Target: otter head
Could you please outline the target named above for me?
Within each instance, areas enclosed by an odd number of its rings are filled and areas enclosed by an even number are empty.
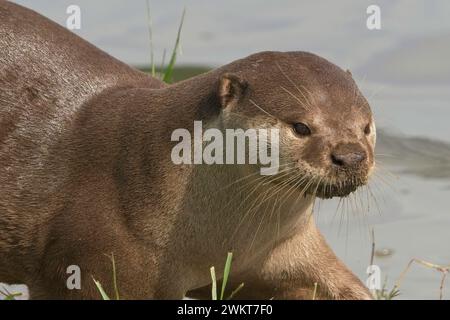
[[[292,186],[305,194],[315,195],[322,198],[341,197],[346,196],[367,182],[374,166],[374,149],[376,137],[374,120],[368,103],[359,90],[350,73],[315,55],[301,52],[282,53],[268,52],[250,56],[231,65],[231,71],[221,75],[219,82],[219,95],[225,120],[228,126],[246,128],[279,128],[280,165],[278,174],[271,178],[272,182]]]

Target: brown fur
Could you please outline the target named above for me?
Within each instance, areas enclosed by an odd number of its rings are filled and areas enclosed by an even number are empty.
[[[228,250],[234,251],[232,285],[246,282],[239,298],[309,298],[314,283],[318,283],[320,297],[338,299],[368,299],[370,295],[366,288],[334,255],[317,229],[310,214],[315,195],[326,197],[347,193],[366,181],[373,163],[374,132],[368,138],[362,133],[367,123],[372,123],[370,109],[349,74],[323,59],[309,53],[295,52],[288,53],[266,52],[253,55],[192,79],[168,86],[121,63],[59,26],[32,11],[7,2],[0,2],[0,281],[26,283],[33,298],[100,298],[91,276],[99,280],[108,292],[112,292],[112,266],[107,255],[113,253],[116,260],[118,285],[122,298],[181,298],[189,291],[192,296],[203,297],[209,281],[209,267],[213,264],[220,273]],[[220,128],[275,127],[281,130],[281,163],[296,162],[292,169],[305,176],[320,177],[315,191],[299,185],[282,189],[283,196],[268,197],[277,183],[268,179],[270,188],[261,189],[261,184],[251,178],[231,188],[226,188],[256,169],[251,166],[227,165],[174,165],[171,160],[171,133],[178,128],[192,129],[194,120],[201,120],[209,127]],[[330,164],[330,152],[336,152],[338,144],[342,154],[362,149],[368,158],[357,167],[337,169]],[[80,266],[82,273],[82,290],[66,289],[66,267],[73,264]],[[308,137],[295,137],[290,124],[300,121],[309,124],[313,133]],[[343,191],[338,181],[355,181]],[[269,113],[262,112],[254,103]]]

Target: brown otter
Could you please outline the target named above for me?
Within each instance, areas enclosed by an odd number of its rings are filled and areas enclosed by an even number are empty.
[[[311,214],[314,197],[345,196],[367,181],[374,163],[375,128],[369,106],[349,74],[322,58],[306,52],[264,52],[252,55],[191,79],[167,86],[119,62],[61,27],[32,11],[10,3],[0,1],[0,281],[27,283],[32,298],[101,298],[91,278],[97,278],[108,292],[112,292],[112,269],[108,254],[115,255],[119,290],[122,298],[181,298],[187,293],[195,297],[203,297],[209,282],[209,266],[221,267],[228,250],[235,253],[230,285],[245,282],[239,298],[308,298],[316,282],[320,297],[336,299],[370,299],[370,292],[333,254],[315,225]],[[280,130],[280,170],[275,176],[260,176],[257,165],[175,165],[171,159],[171,134],[178,128],[191,129],[195,120],[222,131],[228,128],[276,128]],[[80,266],[82,279],[80,290],[66,288],[67,268],[70,264]]]

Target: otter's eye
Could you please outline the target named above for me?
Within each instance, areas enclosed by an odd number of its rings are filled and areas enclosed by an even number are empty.
[[[369,125],[368,123],[364,129],[364,133],[367,135],[369,135],[371,133],[371,129],[370,122]]]
[[[307,136],[311,134],[311,130],[310,129],[306,124],[302,123],[298,122],[300,123],[297,123],[293,124],[293,128],[295,132],[299,135],[303,136]]]

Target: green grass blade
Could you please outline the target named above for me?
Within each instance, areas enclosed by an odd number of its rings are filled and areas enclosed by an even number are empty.
[[[114,256],[115,255],[111,254],[111,258],[113,270],[113,283],[116,299],[116,300],[120,300],[120,297],[117,283],[117,279],[116,268]]]
[[[216,278],[215,269],[214,267],[211,267],[210,270],[212,282],[212,300],[217,300],[217,282]]]
[[[23,294],[19,293],[14,293],[10,294],[6,296],[5,296],[4,300],[16,300],[15,298],[20,296]]]
[[[176,62],[177,53],[178,53],[181,34],[181,32],[184,20],[185,14],[186,9],[183,9],[183,11],[180,23],[178,30],[177,36],[172,54],[168,65],[164,73],[163,80],[163,81],[167,83],[171,82],[173,70]]]
[[[314,288],[312,298],[312,300],[316,300],[317,292],[318,284],[316,281],[314,284]]]
[[[22,293],[12,293],[8,291],[4,286],[3,289],[5,291],[0,290],[0,295],[2,295],[4,296],[3,300],[16,300],[15,298],[22,295]]]
[[[236,289],[232,291],[232,293],[228,296],[227,300],[231,300],[244,286],[244,283],[241,283]]]
[[[164,47],[162,58],[161,65],[159,69],[159,77],[157,77],[161,80],[163,80],[164,75],[163,71],[164,71],[165,60],[166,56],[166,50]]]
[[[223,275],[221,292],[220,296],[220,300],[223,300],[226,286],[228,279],[231,267],[232,257],[232,252],[228,252]]]
[[[154,78],[156,76],[156,72],[154,60],[154,52],[153,41],[152,22],[151,18],[150,5],[149,0],[146,1],[147,15],[147,20],[149,36],[150,52],[150,60],[151,70],[151,74]]]
[[[93,278],[93,280],[102,297],[103,300],[110,300],[109,296],[107,295],[99,281],[95,280],[95,278]]]

